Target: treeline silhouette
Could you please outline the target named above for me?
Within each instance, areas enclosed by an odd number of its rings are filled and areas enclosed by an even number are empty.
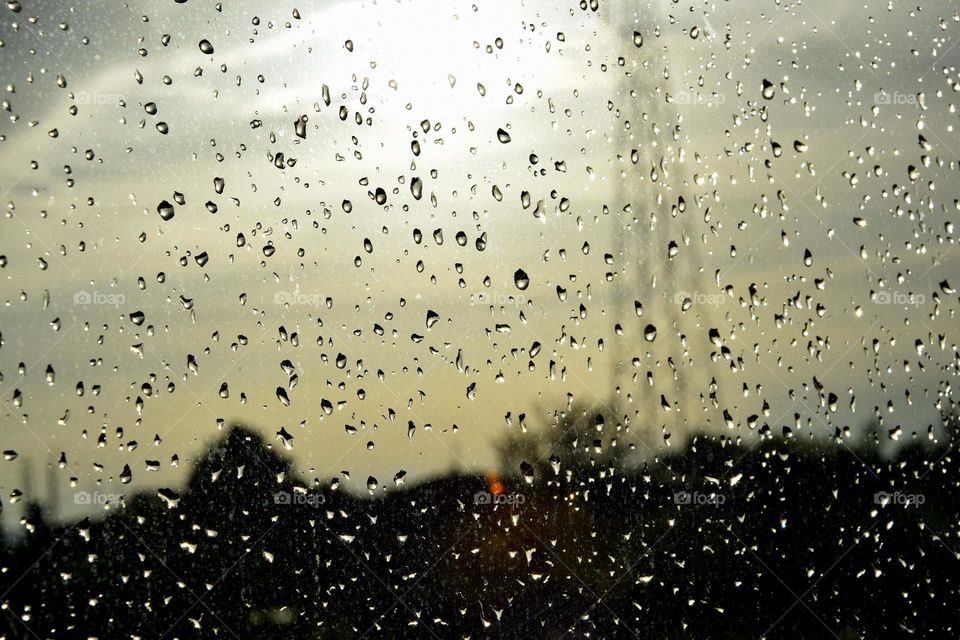
[[[936,444],[912,443],[886,459],[868,442],[857,447],[780,437],[740,443],[723,436],[700,434],[683,449],[637,465],[605,435],[613,421],[601,411],[577,409],[562,415],[552,427],[510,437],[502,445],[504,477],[448,477],[363,498],[329,487],[305,487],[288,463],[253,431],[236,425],[197,464],[185,490],[137,495],[102,519],[55,526],[35,503],[21,522],[27,534],[8,541],[2,552],[0,632],[3,638],[256,638],[260,639],[393,638],[949,638],[960,634],[956,422],[951,416]]]

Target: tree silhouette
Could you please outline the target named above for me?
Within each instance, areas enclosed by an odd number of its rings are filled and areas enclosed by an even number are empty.
[[[184,489],[135,495],[120,509],[66,526],[49,524],[38,504],[30,505],[21,523],[21,536],[8,539],[1,553],[2,638],[168,637],[173,638],[551,637],[782,638],[954,637],[960,624],[954,603],[959,595],[957,466],[948,444],[956,444],[956,418],[945,416],[944,436],[933,443],[912,443],[888,459],[835,444],[768,436],[749,444],[705,433],[691,438],[686,449],[631,466],[623,430],[604,408],[574,405],[542,425],[515,432],[501,443],[502,491],[524,500],[496,503],[474,501],[489,482],[475,476],[440,478],[371,499],[302,483],[291,465],[252,430],[234,425],[196,464]]]

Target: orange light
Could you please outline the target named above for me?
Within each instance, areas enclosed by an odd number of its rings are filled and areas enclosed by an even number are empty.
[[[491,495],[499,495],[504,493],[504,486],[498,473],[494,472],[491,472],[487,474],[488,491]]]

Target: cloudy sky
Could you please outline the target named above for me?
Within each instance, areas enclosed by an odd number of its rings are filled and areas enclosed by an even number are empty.
[[[570,403],[611,403],[630,419],[622,438],[648,457],[701,428],[750,441],[763,428],[823,440],[879,417],[892,441],[923,437],[952,401],[957,365],[957,167],[958,16],[951,3],[740,2],[601,3],[597,12],[576,3],[287,2],[23,2],[0,22],[4,120],[0,124],[0,300],[0,395],[7,462],[0,463],[0,491],[47,501],[54,478],[65,515],[77,513],[73,491],[123,492],[181,483],[196,456],[232,422],[250,423],[292,458],[305,479],[363,487],[371,474],[385,487],[401,469],[410,483],[454,470],[485,471],[496,465],[493,445],[511,431],[545,425]],[[158,213],[161,202],[172,204],[172,219]]]

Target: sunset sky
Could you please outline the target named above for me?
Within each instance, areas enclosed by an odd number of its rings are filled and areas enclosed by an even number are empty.
[[[497,464],[493,445],[514,429],[540,427],[569,402],[608,403],[618,382],[632,420],[625,439],[647,457],[701,428],[752,441],[761,425],[828,443],[836,429],[858,432],[876,416],[893,439],[923,438],[956,396],[958,255],[956,251],[958,17],[953,2],[857,3],[601,2],[598,13],[571,3],[288,2],[103,2],[24,2],[0,21],[4,119],[0,123],[0,301],[0,394],[7,461],[0,464],[0,493],[47,501],[49,468],[55,466],[63,515],[79,513],[72,491],[126,492],[181,483],[194,458],[233,421],[257,427],[292,458],[303,477],[363,490],[371,474],[385,487],[401,469],[410,483],[453,471],[485,472]],[[698,403],[716,381],[719,409],[704,410]],[[611,376],[620,357],[638,360],[619,381]],[[174,205],[169,221],[157,212],[163,201]],[[5,500],[7,523],[19,512]]]

